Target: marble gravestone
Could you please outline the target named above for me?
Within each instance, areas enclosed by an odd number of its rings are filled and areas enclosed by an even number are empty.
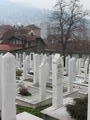
[[[36,54],[34,56],[34,84],[40,83],[39,82],[39,72],[40,60],[40,55]]]
[[[76,59],[75,58],[71,58],[69,61],[69,92],[72,93],[73,91],[73,83],[76,79]]]
[[[86,82],[87,82],[88,70],[88,61],[89,63],[88,58],[85,62],[85,70],[83,71],[85,71],[84,75],[85,73],[84,80]]]
[[[0,112],[2,108],[2,94],[1,96],[2,92],[1,93],[2,90],[1,82],[2,78],[2,56],[0,54]],[[1,118],[1,112],[0,114],[0,120]]]
[[[2,100],[1,98],[2,102],[2,106],[1,115],[2,120],[16,120],[16,109],[15,105],[16,91],[16,75],[15,58],[11,53],[9,53],[5,54],[2,58],[2,81],[1,79],[2,83],[1,81],[2,88],[1,93],[2,91],[2,98],[1,96]]]
[[[40,66],[39,67],[39,83],[40,97],[40,101],[45,100],[46,96],[46,81],[48,80],[49,76],[49,65],[47,61],[47,57],[45,56],[42,61]]]
[[[81,71],[80,72],[81,64],[81,58],[78,58],[76,62],[76,71],[77,75],[80,75]]]
[[[70,56],[67,56],[66,59],[66,74],[68,74],[68,67]]]
[[[89,75],[88,88],[88,111],[87,116],[87,120],[90,120],[90,64],[89,66]]]
[[[53,84],[53,93],[52,106],[56,109],[57,109],[63,106],[63,61],[59,54],[56,54],[53,59],[52,62],[52,76],[53,80],[52,78]]]
[[[34,72],[34,53],[30,53],[29,55],[30,61],[30,72]]]
[[[27,79],[28,68],[27,67],[27,62],[26,58],[23,62],[23,78],[24,80]]]
[[[23,56],[23,61],[24,61],[26,57],[26,53],[24,51]]]
[[[26,58],[27,64],[27,71],[29,74],[30,70],[30,58],[27,54]]]

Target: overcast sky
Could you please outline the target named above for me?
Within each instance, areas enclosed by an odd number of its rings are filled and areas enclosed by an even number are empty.
[[[30,4],[34,6],[34,7],[43,8],[52,8],[52,7],[54,4],[56,0],[7,0],[12,2],[15,3],[26,4],[24,3],[29,4]],[[81,3],[85,6],[83,7],[90,10],[90,0],[81,0]]]

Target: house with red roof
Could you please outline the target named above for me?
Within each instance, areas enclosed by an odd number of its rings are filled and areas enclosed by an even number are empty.
[[[40,28],[39,28],[34,25],[25,26],[25,27],[23,26],[15,28],[17,27],[13,26],[13,27],[8,25],[4,25],[0,26],[0,52],[12,51],[15,50],[30,48],[31,46],[31,48],[35,47],[33,48],[37,47],[36,48],[42,47],[44,49],[45,44],[43,40],[40,36]]]

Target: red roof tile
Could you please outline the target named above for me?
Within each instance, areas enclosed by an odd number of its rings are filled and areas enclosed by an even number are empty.
[[[22,46],[18,45],[20,46],[17,45],[9,44],[0,44],[0,51],[11,51],[22,48]]]

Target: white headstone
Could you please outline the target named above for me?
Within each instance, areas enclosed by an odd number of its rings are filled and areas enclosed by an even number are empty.
[[[29,58],[30,56],[30,71],[34,72],[34,53],[30,53]]]
[[[49,70],[49,82],[52,82],[52,60],[54,56],[55,55],[49,55],[48,58]]]
[[[19,67],[20,66],[19,57],[18,53],[16,53],[16,67]]]
[[[52,71],[52,55],[49,55],[49,59],[48,60],[49,64],[50,72]]]
[[[18,53],[16,53],[16,61],[18,61],[19,55],[18,57]]]
[[[2,95],[1,89],[2,91],[2,84],[1,86],[2,81],[1,83],[2,77],[2,56],[0,54],[0,110],[1,112],[2,104],[2,96],[1,93]]]
[[[59,54],[56,54],[52,62],[52,72],[53,86],[53,100],[52,101],[53,107],[57,109],[58,108],[62,107],[63,105],[63,63],[62,59]]]
[[[24,61],[26,57],[26,53],[24,51],[23,56],[23,61]]]
[[[16,109],[15,105],[16,93],[16,71],[15,64],[16,60],[15,62],[15,57],[10,53],[5,54],[2,58],[2,110],[1,114],[2,116],[2,120],[16,120]]]
[[[27,70],[29,74],[30,71],[30,58],[27,54],[26,58],[27,64]]]
[[[85,77],[84,78],[85,82],[87,82],[87,78],[88,68],[88,62],[90,61],[86,60],[85,63]]]
[[[76,59],[75,58],[71,58],[69,61],[69,75],[68,73],[69,79],[69,92],[73,92],[73,83],[76,79]]]
[[[83,58],[81,58],[81,67],[84,68],[84,65],[85,63]]]
[[[90,60],[86,59],[85,64],[85,68],[84,69],[85,73],[84,80],[87,82],[88,71],[89,61]]]
[[[70,56],[67,56],[66,59],[66,74],[68,74],[68,67]]]
[[[23,63],[23,76],[24,80],[27,79],[28,70],[27,67],[27,60],[24,60]]]
[[[23,54],[19,54],[20,66],[21,69],[23,61],[22,55]]]
[[[90,65],[89,67],[89,75],[88,88],[88,111],[87,116],[87,120],[90,120]]]
[[[49,76],[49,65],[47,61],[47,57],[45,58],[44,56],[44,59],[43,59],[41,64],[39,68],[39,82],[40,96],[40,100],[45,100],[46,96],[46,82]]]
[[[34,84],[39,83],[39,72],[40,60],[40,55],[36,54],[34,56]]]
[[[81,58],[78,58],[76,62],[76,70],[78,76],[81,72],[80,70],[81,66]]]

